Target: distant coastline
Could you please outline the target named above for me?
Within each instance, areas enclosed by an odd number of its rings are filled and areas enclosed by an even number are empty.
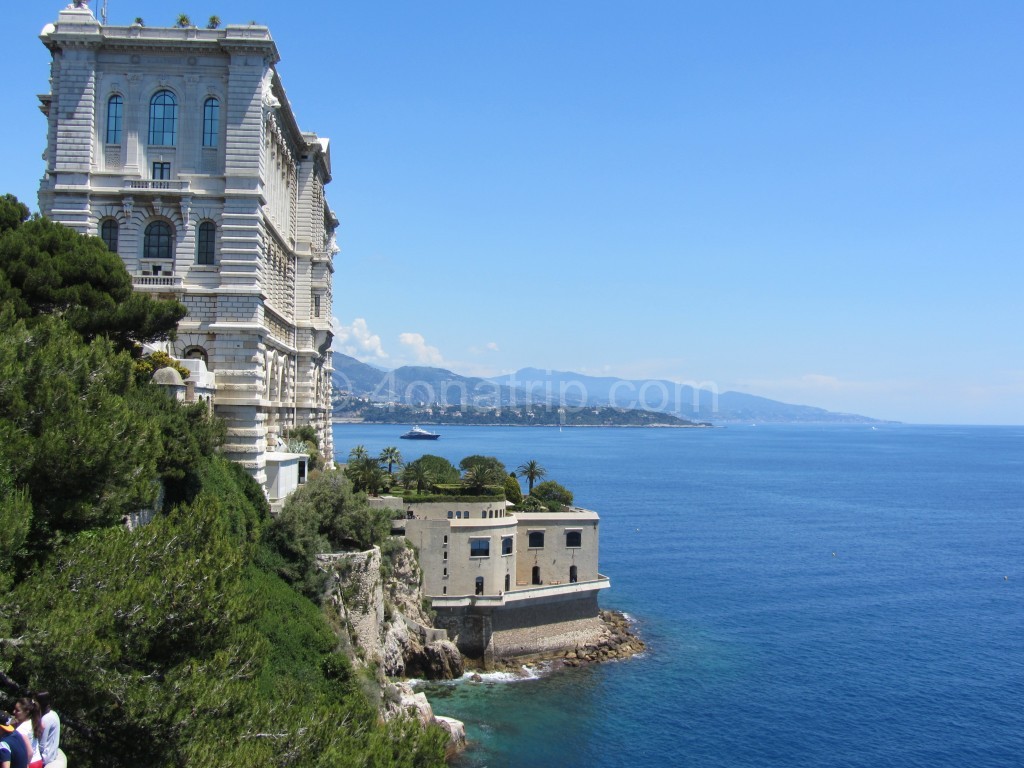
[[[445,421],[432,421],[421,419],[415,423],[441,427],[451,426],[466,427],[492,427],[496,426],[522,428],[611,428],[634,429],[709,429],[724,428],[724,426],[706,423],[669,424],[665,423],[635,424],[573,424],[543,423],[526,424],[520,423],[488,423]],[[414,422],[407,420],[369,420],[347,417],[334,417],[332,423],[336,425],[352,424],[367,425],[383,425],[406,426]]]

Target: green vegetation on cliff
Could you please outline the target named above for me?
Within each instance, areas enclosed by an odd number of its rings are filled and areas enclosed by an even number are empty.
[[[296,550],[305,556],[322,536],[360,541],[375,535],[374,515],[331,517],[326,525],[272,520],[262,491],[247,474],[215,453],[224,430],[200,408],[181,407],[135,372],[136,343],[168,336],[182,311],[179,305],[130,293],[130,278],[99,242],[40,219],[24,222],[28,211],[11,197],[0,198],[0,580],[7,596],[0,610],[0,689],[9,698],[48,688],[63,719],[62,746],[76,765],[91,768],[129,766],[397,766],[408,768],[443,765],[444,735],[411,722],[384,723],[363,691],[322,606],[302,593],[308,570],[286,571]],[[151,523],[128,531],[123,517],[155,508]]]

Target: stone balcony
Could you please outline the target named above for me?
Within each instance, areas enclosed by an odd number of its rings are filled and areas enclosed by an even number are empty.
[[[144,179],[126,179],[121,191],[125,193],[153,192],[164,193],[168,192],[181,193],[186,193],[190,192],[190,180],[166,180]]]

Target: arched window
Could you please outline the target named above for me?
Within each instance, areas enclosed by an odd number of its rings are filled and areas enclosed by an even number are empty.
[[[528,535],[528,544],[529,548],[544,548],[544,531],[531,531]]]
[[[475,584],[475,595],[484,595],[484,577],[476,577]]]
[[[103,220],[100,229],[100,236],[111,253],[117,253],[118,245],[119,227],[118,222],[114,219],[108,218]]]
[[[580,548],[582,545],[582,535],[581,531],[574,531],[570,530],[565,532],[566,540],[566,547],[571,548]]]
[[[210,221],[203,221],[198,225],[197,236],[197,252],[196,263],[200,265],[213,265],[215,261],[215,252],[216,230],[214,223]]]
[[[540,570],[540,566],[534,566],[532,569],[532,584],[537,585],[542,584]]]
[[[164,222],[157,221],[151,223],[146,227],[144,235],[144,247],[143,258],[147,259],[172,261],[172,231],[170,225]]]
[[[176,142],[177,107],[176,99],[173,93],[167,90],[160,90],[152,98],[150,104],[149,145],[173,146]]]
[[[185,349],[182,356],[185,359],[194,359],[201,360],[206,364],[208,364],[208,355],[205,349],[200,346],[190,346]]]
[[[122,96],[114,94],[108,101],[106,129],[106,144],[120,144],[122,139],[123,109],[123,100]]]
[[[215,98],[209,98],[204,102],[203,123],[203,147],[216,147],[218,144],[219,128],[219,115],[220,107],[219,100]]]
[[[569,578],[570,583],[578,583],[578,570],[576,565],[573,565],[570,567]]]
[[[511,581],[510,574],[506,573],[505,577],[504,588],[506,592],[510,591]]]

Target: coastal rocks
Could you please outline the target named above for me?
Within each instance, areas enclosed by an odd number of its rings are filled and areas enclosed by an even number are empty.
[[[602,610],[600,616],[604,625],[604,629],[598,641],[565,653],[562,657],[564,666],[577,666],[588,663],[596,663],[629,658],[644,651],[646,647],[645,643],[633,632],[628,619],[621,612]]]
[[[384,696],[385,704],[383,714],[386,721],[399,717],[408,717],[414,719],[424,726],[435,725],[444,730],[448,735],[448,742],[446,746],[446,756],[450,757],[462,749],[466,743],[465,725],[459,720],[435,715],[425,695],[414,691],[409,683],[401,682],[385,685]]]
[[[464,673],[464,666],[462,656],[455,644],[447,640],[439,640],[423,646],[419,653],[410,654],[406,661],[406,674],[431,680],[447,680],[460,678]]]
[[[381,672],[389,677],[401,677],[406,675],[407,659],[412,657],[417,649],[404,621],[393,621],[387,626],[382,646]]]
[[[435,723],[448,732],[449,738],[446,748],[446,759],[451,758],[465,747],[467,742],[465,726],[463,722],[455,719],[442,716],[435,716]]]

